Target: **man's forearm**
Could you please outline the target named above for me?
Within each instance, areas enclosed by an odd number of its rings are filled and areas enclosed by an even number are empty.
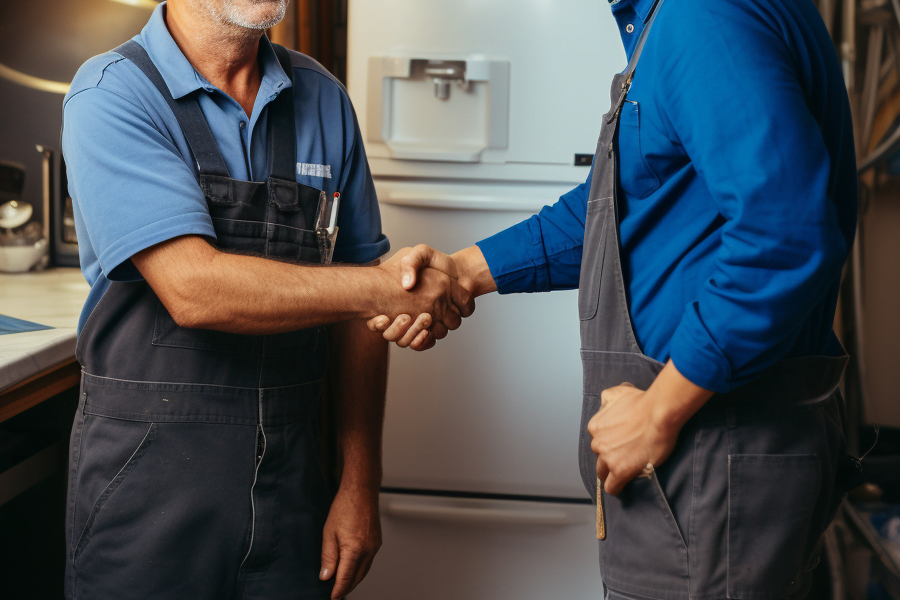
[[[329,387],[335,408],[337,427],[338,449],[338,464],[341,469],[341,488],[351,491],[377,495],[381,482],[382,471],[381,462],[382,434],[387,379],[388,345],[382,337],[369,331],[364,320],[353,320],[334,324],[330,328],[331,338],[331,357],[329,363]]]
[[[497,290],[497,285],[491,273],[487,262],[480,248],[476,245],[459,251],[452,255],[459,267],[459,276],[460,284],[467,289],[475,296],[483,295]]]
[[[695,384],[681,374],[670,359],[648,390],[647,394],[654,399],[652,419],[656,427],[665,431],[677,433],[692,416],[715,394]]]
[[[326,268],[280,262],[260,257],[230,254],[220,251],[200,237],[183,237],[166,242],[133,257],[135,264],[179,325],[186,327],[212,329],[247,334],[270,334],[307,328],[349,319],[369,317],[381,313],[385,299],[391,296],[391,281],[372,267],[343,266]]]

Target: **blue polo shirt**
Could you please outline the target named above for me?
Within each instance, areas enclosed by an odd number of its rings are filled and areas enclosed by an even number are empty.
[[[88,60],[79,70],[64,101],[64,124],[62,144],[74,208],[82,271],[92,288],[78,324],[78,332],[112,281],[140,281],[141,275],[129,260],[134,254],[173,237],[193,234],[216,238],[204,195],[198,185],[196,167],[179,124],[160,93],[134,64],[112,51]],[[293,53],[294,85],[283,70],[268,39],[263,38],[258,51],[263,78],[250,116],[237,102],[212,85],[192,67],[167,30],[164,3],[155,9],[146,27],[134,39],[146,49],[175,99],[199,90],[198,101],[233,179],[263,181],[268,177],[267,142],[268,105],[281,93],[293,94],[297,136],[296,182],[330,192],[341,191],[342,199],[338,220],[339,232],[334,255],[335,262],[367,263],[387,253],[390,243],[382,233],[379,208],[356,117],[345,88],[320,65],[306,56]]]
[[[782,358],[817,354],[836,355],[843,352],[832,330],[842,266],[853,241],[857,206],[857,183],[851,116],[839,61],[828,33],[812,0],[668,0],[661,8],[643,52],[621,118],[619,137],[619,200],[623,271],[636,337],[644,353],[662,362],[670,359],[689,380],[709,390],[725,392],[745,383]],[[479,243],[501,293],[545,291],[578,287],[590,179],[535,216]],[[611,5],[628,57],[650,16],[655,0],[619,0]],[[585,126],[599,128],[600,106],[596,115],[584,115]]]

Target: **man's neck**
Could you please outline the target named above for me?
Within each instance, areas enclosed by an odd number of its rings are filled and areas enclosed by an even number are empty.
[[[261,74],[258,62],[258,50],[263,31],[248,29],[214,20],[212,16],[193,11],[183,2],[167,3],[164,15],[167,28],[181,51],[196,70],[212,84],[233,98],[241,105],[248,116],[252,114],[254,102],[261,83]]]

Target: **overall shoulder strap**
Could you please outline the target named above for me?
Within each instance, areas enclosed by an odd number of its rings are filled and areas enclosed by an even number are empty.
[[[159,91],[174,114],[186,138],[201,175],[230,176],[225,163],[212,132],[195,96],[191,95],[175,101],[161,75],[144,48],[133,39],[113,50],[132,62],[143,72]]]
[[[629,82],[633,78],[633,74],[636,68],[650,31],[661,7],[666,0],[657,0],[651,10],[651,15],[641,34],[625,72]]]
[[[270,177],[290,181],[296,181],[296,139],[293,89],[283,89],[269,107],[268,124],[269,154]],[[272,43],[273,48],[281,66],[294,85],[294,74],[289,51],[282,46]]]

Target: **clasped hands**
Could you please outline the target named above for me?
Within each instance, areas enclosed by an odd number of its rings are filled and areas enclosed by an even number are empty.
[[[644,391],[626,383],[604,390],[601,395],[602,407],[591,419],[587,429],[592,439],[591,449],[597,454],[597,476],[607,493],[618,495],[629,481],[648,472],[648,464],[658,468],[673,451],[679,432],[688,419],[708,401],[714,393],[694,384],[680,373],[670,359],[650,387]],[[413,308],[375,317],[368,321],[369,330],[382,332],[387,340],[422,351],[429,349],[450,330],[458,328],[462,318],[470,315],[474,309],[474,298],[497,288],[481,252],[476,245],[448,256],[422,244],[412,249],[404,249],[382,266],[399,282],[408,297],[423,294],[427,297],[439,289],[443,295],[428,308],[428,302],[412,303]]]
[[[432,348],[437,341],[447,336],[448,332],[459,327],[463,318],[469,317],[475,310],[473,284],[467,277],[458,260],[424,245],[413,248],[405,248],[380,266],[404,288],[395,298],[390,315],[386,313],[368,320],[368,328],[374,332],[381,332],[387,340],[418,351],[423,351]]]

